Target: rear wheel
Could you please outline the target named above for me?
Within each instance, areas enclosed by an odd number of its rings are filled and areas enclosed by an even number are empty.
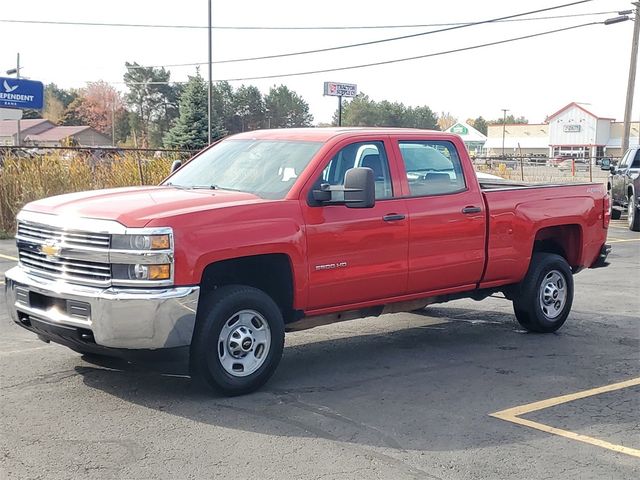
[[[548,253],[535,253],[532,258],[528,272],[515,293],[513,303],[515,315],[522,327],[531,332],[548,333],[558,330],[565,322],[571,309],[573,297],[573,279],[571,270],[565,259],[559,255]]]
[[[638,215],[638,206],[635,201],[635,197],[632,193],[628,199],[628,225],[630,230],[635,231],[640,231],[640,215]]]
[[[215,390],[226,395],[240,395],[256,390],[268,380],[275,370],[281,358],[284,344],[284,322],[280,310],[274,301],[263,291],[247,286],[232,285],[218,288],[211,296],[203,301],[191,349],[191,371]]]

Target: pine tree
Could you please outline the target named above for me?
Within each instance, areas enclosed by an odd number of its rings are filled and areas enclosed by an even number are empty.
[[[207,97],[207,90],[205,82],[198,72],[195,76],[190,76],[180,97],[179,108],[179,116],[176,122],[164,138],[164,143],[166,147],[190,149],[200,149],[206,146],[208,142]],[[215,122],[212,126],[212,138],[219,138],[226,134],[220,122]]]

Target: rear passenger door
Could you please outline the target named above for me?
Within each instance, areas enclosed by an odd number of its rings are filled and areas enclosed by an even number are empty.
[[[484,266],[485,250],[485,211],[483,199],[470,162],[462,163],[457,147],[452,140],[430,140],[399,138],[396,145],[400,164],[404,166],[405,196],[409,219],[409,266],[408,293],[430,292],[458,287],[471,287],[480,280]]]

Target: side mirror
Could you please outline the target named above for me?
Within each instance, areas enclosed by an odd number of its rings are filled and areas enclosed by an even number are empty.
[[[601,170],[606,171],[610,170],[611,166],[611,160],[607,158],[605,158],[601,160]]]
[[[182,165],[182,161],[180,160],[174,160],[171,166],[170,173],[171,174],[172,174],[179,169]]]
[[[345,175],[344,190],[344,201],[347,207],[352,208],[372,208],[375,204],[375,181],[372,169],[364,167],[348,169]]]

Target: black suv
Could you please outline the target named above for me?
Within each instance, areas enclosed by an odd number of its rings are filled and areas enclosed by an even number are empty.
[[[617,166],[611,164],[610,159],[603,159],[601,165],[601,170],[610,170],[610,174],[608,182],[608,187],[611,197],[611,218],[615,220],[619,219],[624,209],[628,209],[628,220],[629,228],[634,231],[640,231],[640,145],[629,149],[622,158]]]

